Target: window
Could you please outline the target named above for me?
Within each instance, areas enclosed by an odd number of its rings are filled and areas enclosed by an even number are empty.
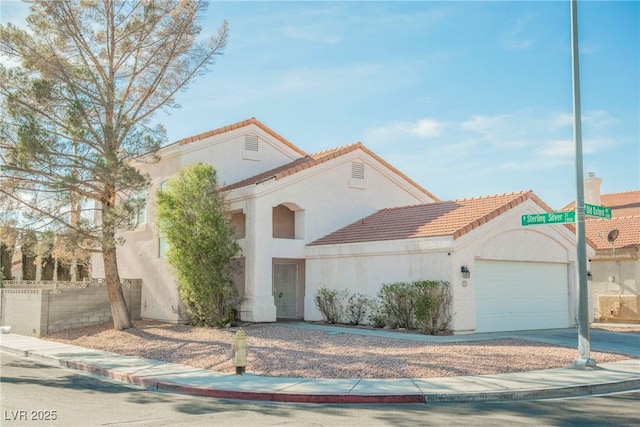
[[[169,247],[169,246],[168,242],[163,238],[161,236],[158,240],[158,245],[159,249],[158,253],[158,257],[161,258],[165,257]]]
[[[245,237],[246,224],[246,216],[243,212],[239,211],[237,212],[233,212],[231,216],[231,223],[234,227],[235,231],[234,237],[237,239],[241,239]]]
[[[295,212],[284,205],[278,205],[272,209],[272,224],[273,238],[295,239]]]
[[[146,220],[146,190],[139,190],[131,193],[128,201],[132,209],[131,223],[134,228],[141,224],[145,224]]]

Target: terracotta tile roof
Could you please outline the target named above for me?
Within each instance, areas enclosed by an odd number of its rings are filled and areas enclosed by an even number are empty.
[[[255,118],[252,118],[212,130],[196,135],[181,139],[171,144],[185,145],[194,142],[213,136],[251,125],[255,125],[287,146],[303,156],[307,154],[302,150],[274,131]]]
[[[601,205],[612,209],[612,217],[640,215],[640,190],[633,190],[624,192],[601,194]],[[564,207],[561,211],[575,210],[575,202],[572,202]]]
[[[305,157],[297,159],[291,162],[276,168],[264,172],[226,186],[220,189],[221,191],[225,191],[252,185],[272,179],[279,179],[285,176],[289,175],[295,171],[299,171],[310,167],[315,160],[309,156],[305,156]]]
[[[456,239],[529,199],[533,200],[547,211],[552,210],[531,191],[520,192],[410,206],[384,209],[317,240],[309,245],[325,245],[390,240],[443,236],[451,236]]]
[[[619,229],[619,236],[615,243],[615,249],[634,246],[640,246],[640,190],[635,190],[624,192],[601,194],[601,205],[612,209],[612,219],[602,219],[585,216],[585,226],[586,236],[593,244],[598,249],[611,249],[611,245],[606,238],[609,232],[614,229]],[[575,201],[563,208],[564,211],[574,209]]]
[[[601,195],[601,201],[602,205],[611,208],[613,217],[623,217],[640,215],[640,190],[634,190],[636,191],[631,191],[615,193],[610,193]]]
[[[367,153],[395,173],[432,199],[438,201],[436,197],[378,156],[359,142],[357,143],[341,146],[311,154],[281,166],[226,186],[220,190],[225,191],[252,185],[272,179],[277,180],[304,170],[359,149]]]
[[[590,219],[585,221],[586,237],[593,242],[597,249],[612,249],[612,245],[607,239],[609,232],[615,229],[619,230],[618,236],[614,243],[616,249],[640,246],[640,215],[633,216],[621,216],[610,219]]]

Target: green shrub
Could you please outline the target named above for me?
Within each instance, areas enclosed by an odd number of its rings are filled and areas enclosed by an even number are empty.
[[[448,327],[451,318],[449,311],[451,296],[449,283],[443,281],[423,280],[411,282],[400,282],[388,284],[383,284],[378,294],[378,305],[370,319],[375,324],[385,323],[395,328],[414,329],[418,328],[425,333],[432,334],[444,330]]]
[[[451,300],[450,283],[445,281],[419,281],[414,283],[418,296],[416,300],[415,310],[415,314],[418,326],[424,334],[434,334],[448,328],[451,318],[449,310]]]
[[[330,289],[323,287],[318,290],[314,299],[316,306],[321,313],[325,322],[332,324],[339,323],[344,311],[344,307],[341,299],[346,296],[346,291],[339,291],[334,289]]]
[[[346,310],[346,314],[347,322],[352,325],[359,325],[364,319],[369,308],[370,303],[370,299],[363,294],[355,293],[350,296],[347,305]]]
[[[388,323],[388,319],[380,303],[379,299],[375,299],[370,301],[370,309],[369,320],[372,325],[377,328],[384,328]]]
[[[180,170],[157,194],[157,217],[161,235],[168,241],[167,259],[176,274],[180,296],[185,304],[193,324],[203,326],[225,326],[231,322],[233,309],[241,302],[236,289],[231,280],[231,276],[233,268],[232,261],[240,249],[234,238],[234,230],[225,217],[225,202],[217,190],[216,172],[210,165],[196,164]]]
[[[414,286],[410,283],[404,282],[397,282],[389,284],[383,284],[378,294],[381,310],[388,320],[388,324],[395,328],[415,329],[415,304],[417,293]]]

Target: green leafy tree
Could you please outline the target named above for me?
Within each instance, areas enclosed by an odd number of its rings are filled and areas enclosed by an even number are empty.
[[[216,35],[201,39],[198,21],[208,5],[202,1],[160,0],[55,0],[29,1],[30,9],[26,30],[9,23],[0,27],[0,55],[8,59],[0,67],[0,202],[2,209],[21,211],[21,228],[48,229],[75,245],[102,255],[114,329],[126,329],[132,326],[121,288],[116,252],[117,245],[122,242],[118,232],[132,227],[130,219],[137,207],[136,195],[148,187],[150,181],[135,168],[135,162],[156,160],[155,152],[167,140],[163,126],[151,122],[158,109],[177,107],[174,96],[197,77],[205,73],[225,47],[228,34],[226,22],[221,25]]]
[[[177,176],[168,181],[157,194],[157,219],[161,234],[169,245],[166,257],[176,274],[179,291],[194,324],[210,326],[223,326],[231,320],[232,309],[239,303],[237,291],[231,280],[233,257],[237,255],[240,249],[234,237],[235,231],[225,215],[225,201],[218,191],[216,173],[210,165],[196,164],[180,170]]]

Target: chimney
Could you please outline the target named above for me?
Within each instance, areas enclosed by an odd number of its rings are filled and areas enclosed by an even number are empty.
[[[595,176],[595,172],[589,172],[587,177],[584,181],[584,201],[589,204],[601,206],[601,194],[600,190],[601,184],[601,179]]]

